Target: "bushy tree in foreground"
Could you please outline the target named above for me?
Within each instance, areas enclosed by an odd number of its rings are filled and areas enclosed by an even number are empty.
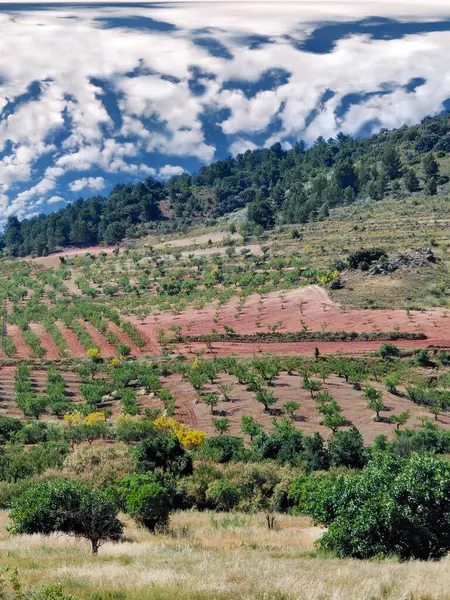
[[[340,476],[323,487],[305,500],[307,511],[316,521],[328,525],[328,530],[319,540],[320,548],[333,552],[342,557],[349,556],[362,559],[379,556],[397,555],[403,559],[438,559],[450,552],[450,464],[442,458],[414,454],[406,460],[387,454],[380,454],[373,459],[359,476]]]
[[[10,516],[12,523],[10,530],[13,534],[48,534],[59,532],[86,538],[91,542],[93,554],[97,554],[99,546],[107,540],[118,540],[122,534],[123,526],[117,517],[118,508],[115,502],[108,494],[94,490],[85,484],[72,482],[64,479],[56,479],[35,484],[24,492],[13,504]]]

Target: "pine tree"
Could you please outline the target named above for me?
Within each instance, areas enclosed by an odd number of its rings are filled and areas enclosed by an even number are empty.
[[[411,193],[416,192],[420,189],[420,185],[418,177],[416,175],[415,171],[412,169],[408,169],[405,174],[404,177],[404,183],[407,190],[407,191]]]

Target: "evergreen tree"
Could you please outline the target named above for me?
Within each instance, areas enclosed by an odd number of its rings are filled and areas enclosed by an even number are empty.
[[[431,153],[424,157],[422,164],[425,174],[429,178],[436,177],[439,173],[439,166],[433,154]]]
[[[403,172],[403,168],[401,160],[399,155],[396,149],[392,146],[386,149],[383,154],[381,160],[383,168],[385,172],[389,179],[393,180],[397,179],[401,177]]]
[[[404,183],[406,188],[410,193],[417,192],[420,188],[419,180],[414,170],[412,169],[408,169],[405,174],[404,177]]]
[[[427,195],[432,196],[433,196],[437,194],[437,181],[435,177],[432,177],[428,178],[425,184],[425,191]]]
[[[259,225],[265,229],[269,229],[273,227],[275,222],[274,212],[272,205],[270,201],[265,199],[260,199],[258,198],[248,206],[248,212],[247,214],[248,220],[253,222]]]

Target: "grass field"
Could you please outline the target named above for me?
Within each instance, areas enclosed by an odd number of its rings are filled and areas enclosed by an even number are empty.
[[[46,538],[39,536],[21,536],[10,539],[4,531],[8,515],[3,512],[0,517],[2,528],[0,543],[3,567],[18,568],[24,587],[45,583],[60,582],[65,590],[83,598],[110,600],[295,600],[447,600],[450,596],[450,578],[447,559],[437,562],[414,562],[400,563],[394,560],[368,561],[341,560],[318,556],[313,542],[322,532],[303,517],[278,516],[275,531],[268,531],[263,513],[251,516],[243,514],[182,512],[171,517],[170,533],[153,536],[128,524],[125,534],[127,541],[117,544],[107,543],[100,550],[98,557],[92,559],[86,542],[62,536]]]

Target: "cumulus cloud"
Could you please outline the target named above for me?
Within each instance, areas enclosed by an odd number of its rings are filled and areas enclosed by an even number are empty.
[[[56,195],[54,195],[47,199],[46,203],[49,205],[65,202],[64,198],[60,196]]]
[[[87,188],[93,190],[99,190],[104,188],[106,184],[104,178],[99,176],[100,177],[84,177],[69,183],[69,189],[73,192],[78,192],[82,190]]]
[[[298,137],[310,143],[318,136],[333,137],[340,131],[355,135],[366,121],[378,122],[380,127],[397,127],[440,112],[450,93],[447,58],[450,47],[450,34],[440,31],[374,40],[362,27],[337,40],[327,54],[307,52],[300,46],[316,28],[334,21],[346,23],[377,15],[406,22],[450,18],[449,0],[412,1],[388,0],[367,1],[319,0],[313,3],[285,2],[210,2],[206,11],[183,0],[173,4],[121,6],[79,2],[49,4],[44,11],[30,7],[0,11],[0,212],[30,215],[40,206],[47,207],[83,189],[102,189],[107,174],[120,174],[131,180],[146,176],[166,177],[183,172],[183,167],[170,163],[197,160],[196,164],[207,163],[217,157],[219,144],[233,155],[280,140],[286,149]],[[125,28],[120,24],[131,15],[171,24],[165,28]],[[269,69],[284,69],[290,76],[282,82],[256,88]],[[348,94],[361,94],[361,101],[337,117],[336,111]],[[404,87],[412,78],[426,79],[424,85],[411,92]],[[395,84],[389,94],[377,94],[389,82]],[[158,170],[153,163],[155,153],[163,156],[156,164],[167,164]],[[84,176],[67,184],[71,174],[79,172]],[[208,46],[208,37],[214,39],[215,49]],[[254,93],[248,93],[248,84],[256,86]]]
[[[238,154],[242,154],[249,150],[255,150],[257,147],[257,145],[249,140],[244,139],[239,137],[229,145],[229,150],[233,157]]]
[[[56,187],[56,183],[54,179],[46,178],[44,177],[41,181],[32,187],[18,194],[12,201],[6,209],[6,216],[13,214],[17,214],[19,217],[30,216],[30,212],[32,212],[35,207],[41,204],[40,200],[49,192]],[[34,199],[34,203],[28,204],[31,199]]]
[[[158,170],[158,176],[163,179],[168,178],[172,176],[182,175],[185,171],[184,167],[172,165],[165,165]]]

